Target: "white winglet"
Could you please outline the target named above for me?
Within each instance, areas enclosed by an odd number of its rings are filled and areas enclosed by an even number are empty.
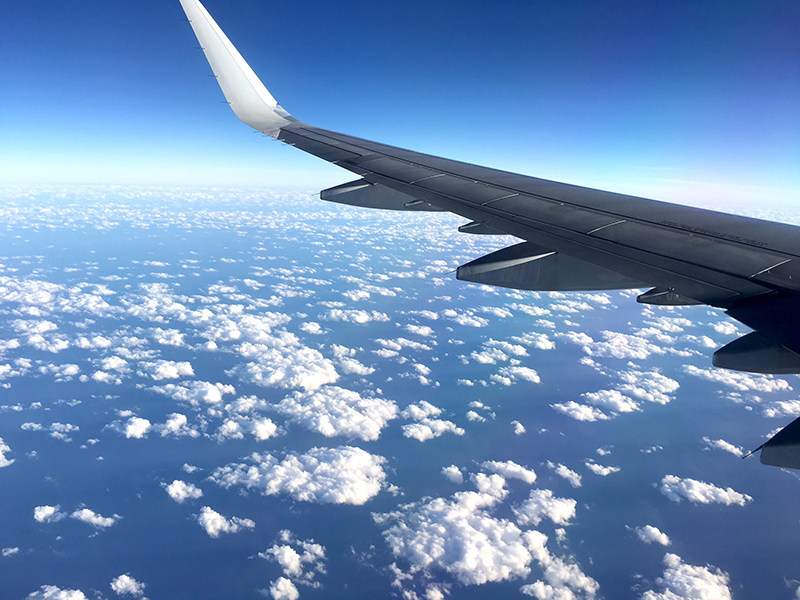
[[[277,137],[279,130],[293,119],[276,101],[223,32],[198,0],[179,0],[224,94],[236,115],[246,124],[272,137]]]

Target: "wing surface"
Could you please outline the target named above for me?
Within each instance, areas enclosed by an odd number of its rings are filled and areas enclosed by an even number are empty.
[[[486,256],[459,269],[458,278],[497,285],[524,289],[579,290],[652,287],[638,298],[640,302],[671,305],[706,304],[725,309],[729,315],[757,331],[716,352],[715,365],[744,371],[800,373],[800,228],[792,226],[678,205],[541,179],[428,155],[323,129],[300,122],[281,108],[198,0],[180,0],[226,98],[237,115],[251,127],[356,174],[360,179],[322,192],[321,198],[361,206],[402,210],[447,210],[471,220],[461,231],[477,233],[507,233],[527,242],[528,246],[507,248],[515,258]]]

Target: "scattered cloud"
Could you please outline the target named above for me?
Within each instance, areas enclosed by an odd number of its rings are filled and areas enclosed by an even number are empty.
[[[79,590],[63,589],[50,585],[43,585],[39,590],[26,596],[26,600],[88,600],[84,593]]]
[[[548,461],[546,465],[558,475],[568,481],[574,488],[581,487],[582,483],[582,479],[581,475],[562,464],[555,464],[549,461]]]
[[[633,528],[633,530],[641,541],[648,544],[656,543],[665,546],[669,546],[671,542],[668,536],[657,528],[650,525],[641,526]]]
[[[554,523],[560,525],[568,525],[570,520],[575,517],[577,501],[573,499],[554,497],[552,490],[531,490],[527,500],[517,507],[513,507],[513,511],[520,526],[539,525],[543,517],[547,517]]]
[[[744,506],[753,499],[749,496],[735,491],[731,488],[721,488],[708,483],[688,478],[682,478],[672,475],[667,475],[661,480],[660,489],[661,493],[674,502],[679,502],[684,498],[693,503],[708,504],[713,503]]]
[[[70,515],[72,518],[86,523],[96,528],[107,528],[113,526],[121,517],[115,514],[111,517],[105,517],[87,508],[83,508],[75,511]]]
[[[727,573],[709,565],[704,567],[685,564],[680,557],[674,554],[668,553],[664,557],[665,570],[663,576],[655,579],[661,591],[648,590],[642,595],[641,600],[683,600],[700,599],[731,600],[732,596],[728,586],[730,579]]]
[[[281,460],[268,453],[254,454],[250,457],[251,464],[232,464],[216,469],[210,479],[224,488],[239,487],[260,492],[265,495],[287,494],[296,500],[318,503],[362,505],[380,492],[386,477],[382,467],[386,460],[382,457],[373,455],[359,448],[345,446],[332,448],[314,448],[303,454],[290,454]]]
[[[53,506],[47,505],[34,507],[34,519],[41,523],[53,523],[61,520],[68,516],[66,512],[60,512],[60,506],[58,505]]]
[[[193,484],[185,482],[181,480],[174,480],[170,485],[162,484],[166,491],[172,499],[179,503],[182,503],[189,499],[197,499],[203,496],[202,490]]]
[[[11,448],[0,438],[0,468],[10,466],[16,459],[9,459],[4,455],[11,452]]]
[[[118,595],[123,596],[131,596],[135,598],[143,598],[146,584],[140,582],[133,578],[128,574],[123,574],[112,580],[110,584],[111,589]]]
[[[234,517],[227,518],[207,506],[201,508],[200,514],[195,516],[198,522],[210,537],[215,538],[219,537],[222,533],[236,533],[243,529],[251,529],[255,527],[255,523],[250,519]]]

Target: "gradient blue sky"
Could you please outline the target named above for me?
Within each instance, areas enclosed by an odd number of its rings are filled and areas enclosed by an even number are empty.
[[[315,125],[413,149],[518,172],[663,199],[705,205],[800,204],[800,2],[789,1],[562,1],[524,2],[408,1],[404,3],[246,0],[205,0],[206,7],[282,105],[298,118]],[[257,134],[238,121],[225,104],[177,0],[99,1],[1,0],[0,47],[4,79],[0,92],[0,184],[68,183],[261,185],[317,189],[352,179],[351,174]]]

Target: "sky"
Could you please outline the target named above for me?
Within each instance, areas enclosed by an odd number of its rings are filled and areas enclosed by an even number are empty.
[[[280,103],[297,118],[318,126],[403,147],[516,172],[665,200],[723,208],[797,204],[800,186],[800,5],[791,1],[759,2],[507,2],[498,6],[480,2],[333,3],[311,0],[277,4],[266,0],[208,1],[204,4]],[[0,185],[60,184],[241,185],[314,190],[348,181],[349,174],[256,133],[238,121],[226,104],[177,1],[143,0],[134,3],[34,0],[23,3],[1,0],[0,42],[4,79],[0,92]]]

